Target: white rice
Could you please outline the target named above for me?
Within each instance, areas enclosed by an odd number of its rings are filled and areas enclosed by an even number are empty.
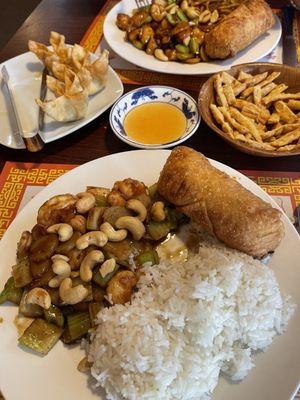
[[[115,306],[101,310],[98,316],[98,327],[88,348],[88,361],[93,362],[92,373],[98,384],[106,390],[108,399],[113,400],[120,399],[139,400],[178,399],[182,400],[207,399],[217,384],[220,372],[224,372],[233,380],[242,380],[253,366],[251,355],[252,350],[264,349],[271,343],[274,336],[283,332],[294,309],[288,298],[282,299],[273,271],[268,267],[248,256],[218,244],[202,243],[199,252],[185,263],[171,264],[163,264],[153,267],[148,266],[143,269],[145,274],[138,284],[139,289],[130,304]]]

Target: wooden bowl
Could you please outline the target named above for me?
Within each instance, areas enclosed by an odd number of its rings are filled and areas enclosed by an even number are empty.
[[[244,143],[238,141],[231,138],[216,125],[209,107],[211,103],[215,104],[215,100],[213,82],[216,74],[210,77],[203,85],[200,91],[198,99],[198,104],[201,115],[207,125],[227,142],[234,147],[242,152],[257,156],[272,157],[281,157],[295,155],[300,155],[300,149],[296,149],[289,151],[282,151],[284,152],[262,150],[254,148]],[[295,93],[300,91],[300,68],[296,68],[284,65],[272,63],[262,63],[256,62],[254,63],[244,64],[235,66],[226,72],[235,77],[237,77],[240,71],[243,71],[247,73],[254,74],[262,73],[266,71],[277,71],[282,73],[275,81],[277,83],[285,83],[288,87],[287,92]]]

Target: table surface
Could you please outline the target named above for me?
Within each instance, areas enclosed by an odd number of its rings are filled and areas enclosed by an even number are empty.
[[[23,24],[0,53],[0,62],[4,61],[27,51],[27,43],[29,39],[47,43],[50,31],[54,30],[63,33],[70,43],[79,42],[94,18],[100,10],[103,0],[43,0]],[[103,115],[76,132],[60,140],[47,144],[41,152],[34,154],[24,150],[13,150],[0,145],[0,172],[2,169],[5,161],[63,163],[80,164],[105,155],[134,149],[115,137],[109,125],[108,117],[110,111],[106,111]],[[300,171],[300,156],[273,158],[256,157],[241,153],[227,144],[215,134],[202,122],[197,132],[185,144],[201,152],[208,157],[215,159],[237,169],[271,170],[276,171]],[[125,91],[131,90],[133,86],[125,86]],[[271,2],[273,6],[281,5],[278,3]]]

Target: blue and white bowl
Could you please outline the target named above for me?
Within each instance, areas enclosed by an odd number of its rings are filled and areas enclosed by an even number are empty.
[[[196,101],[188,94],[176,88],[165,86],[145,86],[127,93],[118,99],[112,108],[110,114],[110,124],[112,129],[118,138],[130,145],[134,147],[146,149],[158,149],[171,147],[183,142],[192,136],[198,128],[200,121],[200,116]],[[130,138],[126,133],[124,127],[124,120],[126,116],[133,108],[149,102],[169,103],[175,106],[182,111],[186,118],[186,127],[185,131],[180,138],[168,143],[148,144],[141,143]]]

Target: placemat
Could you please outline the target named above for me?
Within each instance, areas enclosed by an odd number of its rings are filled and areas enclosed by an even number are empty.
[[[198,90],[200,85],[206,78],[204,77],[166,74],[145,70],[134,65],[124,60],[116,54],[110,49],[103,36],[103,25],[105,16],[109,11],[118,1],[116,0],[108,0],[101,9],[99,13],[93,21],[84,35],[81,41],[81,45],[85,46],[89,51],[98,53],[103,49],[109,49],[110,53],[110,64],[118,73],[123,83],[139,85],[160,84],[174,86],[186,90]],[[299,63],[300,61],[300,12],[296,11],[294,17],[293,29],[297,47],[297,52]],[[259,61],[282,63],[282,41],[280,41],[277,47],[267,56]],[[281,17],[281,11],[278,9],[274,9],[278,16]]]
[[[56,164],[40,164],[26,163],[6,162],[0,177],[0,238],[1,238],[19,211],[41,190],[47,185],[63,174],[76,167],[78,165]],[[275,200],[288,216],[293,223],[294,219],[293,213],[296,206],[300,204],[300,173],[296,172],[278,172],[262,171],[242,170],[241,172],[247,176],[255,182]],[[300,390],[294,399],[300,399]],[[4,400],[3,398],[0,392],[0,400]]]

